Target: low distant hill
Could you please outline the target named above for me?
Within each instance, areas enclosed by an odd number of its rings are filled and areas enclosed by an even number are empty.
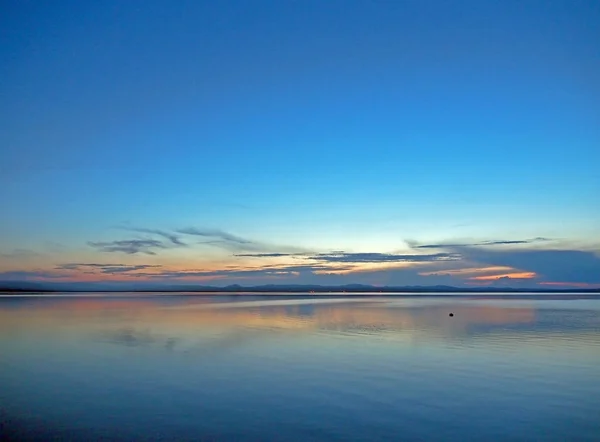
[[[16,293],[29,292],[107,292],[160,292],[235,293],[239,292],[254,293],[391,293],[533,293],[600,293],[600,289],[532,289],[498,288],[489,287],[483,288],[465,288],[441,285],[431,286],[391,286],[379,287],[361,284],[352,284],[336,286],[306,285],[299,284],[293,285],[286,284],[282,285],[273,284],[253,286],[243,286],[236,284],[221,287],[187,284],[159,285],[155,284],[121,283],[39,283],[20,281],[0,281],[0,292]]]

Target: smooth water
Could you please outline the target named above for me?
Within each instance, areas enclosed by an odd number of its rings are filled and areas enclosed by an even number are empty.
[[[14,440],[343,441],[437,440],[526,441],[600,441],[600,298],[574,296],[567,299],[503,299],[468,297],[358,298],[310,299],[246,296],[133,296],[0,298],[0,403],[1,437]]]

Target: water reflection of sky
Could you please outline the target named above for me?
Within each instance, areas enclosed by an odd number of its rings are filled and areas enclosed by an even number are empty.
[[[298,345],[298,338],[317,347],[337,344],[340,339],[360,339],[360,345],[376,342],[408,347],[467,347],[489,341],[493,344],[508,342],[512,346],[539,352],[550,347],[537,346],[538,342],[559,336],[564,340],[577,343],[569,351],[589,352],[598,350],[599,309],[600,301],[590,300],[564,301],[437,299],[394,299],[386,298],[364,299],[268,299],[256,297],[231,302],[221,297],[176,297],[102,298],[4,299],[0,305],[0,329],[5,345],[13,345],[20,340],[24,352],[43,344],[58,345],[116,344],[128,347],[150,347],[155,350],[212,356],[221,351],[291,339]],[[582,301],[589,308],[581,308]]]
[[[77,417],[85,425],[105,425],[100,416],[107,413],[129,413],[141,420],[131,428],[143,431],[143,420],[159,410],[177,421],[197,418],[198,409],[226,427],[244,419],[259,419],[263,410],[287,422],[303,415],[302,425],[322,426],[319,416],[324,414],[331,424],[351,419],[393,432],[398,425],[423,425],[421,437],[427,437],[427,426],[444,423],[445,432],[453,426],[446,419],[453,415],[466,430],[469,416],[477,416],[492,427],[498,424],[493,409],[504,410],[505,418],[522,423],[510,407],[518,406],[545,419],[554,417],[562,405],[570,406],[583,417],[600,406],[600,300],[529,300],[354,298],[349,300],[246,298],[240,301],[223,298],[176,296],[172,297],[104,298],[99,297],[0,299],[0,348],[3,358],[0,374],[0,407],[18,415],[34,413],[54,423]],[[52,408],[58,394],[63,405]],[[180,423],[183,429],[195,425]]]
[[[552,325],[548,320],[552,317],[567,319],[569,327],[562,331],[574,332],[597,329],[600,301],[586,300],[582,309],[581,301],[572,301],[572,305],[565,301],[519,301],[421,300],[355,299],[347,300],[258,300],[235,302],[214,301],[210,298],[170,297],[138,298],[6,299],[0,299],[0,329],[5,333],[36,330],[52,332],[78,327],[83,331],[125,323],[130,328],[142,325],[149,329],[179,331],[185,334],[188,330],[218,328],[260,328],[278,330],[360,329],[376,331],[417,332],[425,333],[439,330],[447,336],[468,334],[478,329],[505,330],[514,328],[523,329],[542,329]]]

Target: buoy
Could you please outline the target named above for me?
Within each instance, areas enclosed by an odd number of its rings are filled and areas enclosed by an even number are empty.
[[[453,313],[449,313],[449,316],[452,317],[455,315]]]

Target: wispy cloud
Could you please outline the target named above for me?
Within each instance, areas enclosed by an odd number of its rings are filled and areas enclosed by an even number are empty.
[[[299,256],[305,256],[305,254],[303,253],[248,253],[244,254],[234,254],[234,256],[239,257],[254,257],[258,258],[273,257],[278,257]]]
[[[88,245],[95,248],[100,251],[105,252],[119,252],[127,254],[138,254],[138,253],[150,255],[156,255],[156,249],[166,249],[167,247],[164,243],[158,240],[150,239],[132,239],[130,240],[120,240],[105,242],[88,242]]]
[[[270,266],[261,267],[266,270],[281,270],[291,272],[297,272],[304,273],[309,272],[313,273],[317,272],[321,273],[326,272],[333,272],[351,270],[355,267],[348,265],[337,265],[315,264],[306,264],[304,265]]]
[[[160,265],[149,265],[143,264],[137,265],[115,264],[85,263],[65,263],[67,264],[62,264],[55,267],[56,270],[64,270],[81,272],[94,274],[98,272],[104,274],[122,274],[134,272],[141,270],[146,270],[152,268],[160,268]]]
[[[524,240],[497,240],[477,242],[467,243],[449,243],[427,244],[420,244],[411,240],[405,241],[415,249],[440,249],[454,247],[476,247],[480,246],[484,247],[504,245],[513,245],[528,244],[551,241],[551,239],[542,237],[535,238]]]
[[[154,255],[165,249],[207,244],[231,250],[236,258],[274,259],[268,266],[261,260],[259,265],[252,267],[239,264],[246,261],[235,261],[216,269],[189,268],[182,270],[144,264],[67,263],[56,267],[55,271],[113,275],[122,275],[126,279],[165,281],[176,279],[196,280],[250,280],[255,281],[288,278],[288,282],[304,283],[324,279],[346,283],[370,280],[395,281],[400,284],[402,278],[413,281],[453,283],[459,284],[470,281],[494,281],[504,276],[510,279],[528,279],[532,284],[555,281],[596,283],[600,274],[600,259],[592,253],[579,250],[556,250],[557,241],[547,238],[513,239],[470,241],[451,241],[427,244],[407,241],[414,253],[398,253],[330,251],[320,252],[297,247],[268,244],[219,229],[193,227],[165,230],[141,227],[124,227],[125,230],[140,233],[141,238],[101,242],[89,242],[89,245],[102,252],[116,252],[128,254]],[[538,244],[551,243],[553,250],[541,248]]]
[[[28,271],[22,270],[16,270],[10,271],[0,272],[0,279],[10,281],[32,281],[50,279],[57,279],[64,278],[65,275],[50,271],[42,270],[32,270]]]
[[[339,251],[324,253],[268,253],[240,254],[234,255],[240,257],[257,257],[261,258],[266,257],[302,257],[311,260],[332,263],[382,263],[405,262],[428,262],[447,261],[460,259],[460,255],[455,253],[417,254],[399,254],[371,252],[361,253],[352,253]]]
[[[209,245],[225,249],[240,254],[236,256],[258,256],[268,257],[285,256],[295,253],[307,253],[307,250],[299,247],[270,244],[239,236],[219,229],[195,227],[188,227],[171,230],[158,229],[145,227],[115,226],[119,229],[144,234],[139,237],[131,239],[100,242],[90,241],[89,245],[103,252],[119,252],[129,254],[135,254],[139,253],[152,255],[157,254],[159,250],[181,247],[191,247],[201,245]],[[203,240],[194,242],[190,237],[197,237]]]
[[[492,250],[476,247],[454,247],[452,251],[459,253],[468,261],[484,265],[501,266],[509,267],[524,272],[532,272],[539,276],[539,281],[553,281],[583,283],[600,283],[600,257],[594,253],[576,250]]]
[[[239,254],[235,256],[258,257],[271,257],[288,256],[295,253],[307,253],[307,251],[299,247],[265,243],[236,235],[219,229],[215,229],[191,227],[176,229],[177,233],[204,238],[201,243],[223,248],[235,252],[255,252],[257,253]]]
[[[244,278],[266,278],[275,276],[290,275],[294,275],[295,272],[283,270],[253,269],[248,269],[246,270],[217,270],[213,271],[197,270],[173,271],[165,271],[154,273],[144,273],[131,275],[143,278],[158,279],[182,279],[187,278],[210,279],[214,279],[225,278],[229,279]]]
[[[120,229],[143,234],[146,234],[137,238],[122,240],[99,242],[91,241],[87,244],[102,252],[112,252],[130,254],[138,254],[156,255],[159,250],[188,246],[180,237],[177,233],[159,229],[139,227],[121,226],[115,226]]]
[[[406,254],[369,253],[340,253],[332,254],[324,253],[309,256],[310,259],[326,262],[362,263],[381,263],[404,262],[426,262],[449,261],[460,259],[460,255],[455,253],[440,253],[424,255]]]
[[[145,228],[133,227],[121,227],[122,229],[135,232],[143,233],[160,236],[168,240],[172,244],[176,246],[180,246],[184,247],[188,245],[182,241],[179,236],[175,233],[170,232],[158,229]]]
[[[251,244],[255,243],[254,241],[234,235],[224,231],[217,229],[207,229],[191,227],[179,229],[176,231],[183,234],[215,239],[230,243],[242,245]]]
[[[342,265],[307,264],[305,265],[278,265],[255,267],[235,267],[223,269],[211,270],[192,269],[188,270],[177,270],[161,269],[155,272],[141,272],[131,273],[130,276],[155,279],[173,279],[186,278],[221,279],[258,278],[264,277],[267,278],[289,276],[295,277],[304,274],[323,274],[348,270],[352,269],[352,266]]]
[[[456,253],[418,254],[404,254],[382,253],[375,252],[353,253],[341,251],[335,251],[324,253],[261,253],[239,254],[233,255],[239,257],[255,257],[259,258],[272,257],[302,257],[306,259],[330,263],[377,263],[410,262],[426,262],[451,261],[460,259],[460,255]]]

